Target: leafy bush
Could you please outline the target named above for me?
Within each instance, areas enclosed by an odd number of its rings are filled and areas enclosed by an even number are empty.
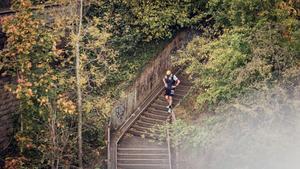
[[[186,64],[186,70],[194,80],[194,93],[193,97],[197,97],[197,108],[196,113],[207,111],[207,104],[213,113],[207,112],[196,121],[187,121],[179,120],[172,124],[160,128],[164,130],[169,128],[173,142],[180,150],[180,160],[185,162],[179,168],[187,169],[192,168],[222,169],[249,168],[253,169],[266,168],[298,168],[299,164],[296,159],[299,149],[294,147],[299,147],[299,137],[296,133],[300,131],[299,122],[299,93],[300,38],[299,33],[299,5],[296,0],[287,1],[217,0],[208,0],[208,15],[212,16],[214,23],[212,30],[208,29],[200,36],[193,39],[184,50],[179,52],[176,59],[178,65]],[[211,32],[218,32],[212,35]]]
[[[292,20],[290,32],[288,37],[284,36],[285,25],[278,23],[267,22],[261,25],[260,24],[254,27],[234,27],[225,32],[217,38],[213,39],[206,36],[196,37],[193,41],[188,44],[187,48],[183,51],[179,52],[179,59],[177,64],[188,64],[186,71],[196,78],[195,84],[199,87],[204,88],[204,92],[199,95],[197,99],[200,107],[206,104],[211,105],[215,104],[221,101],[227,101],[236,96],[243,93],[249,88],[258,88],[258,82],[265,81],[271,82],[281,78],[285,70],[296,65],[299,60],[299,49],[295,46],[300,46],[298,35],[299,21]]]
[[[300,130],[299,124],[300,118],[300,109],[299,104],[300,98],[298,94],[300,92],[299,79],[299,66],[296,74],[299,80],[292,82],[281,82],[270,89],[266,85],[263,89],[257,90],[253,90],[244,96],[240,96],[228,104],[222,104],[217,107],[214,115],[207,116],[191,123],[179,120],[170,125],[162,127],[163,129],[170,128],[173,145],[180,149],[180,161],[183,162],[182,169],[198,168],[217,169],[227,169],[250,168],[258,169],[263,168],[273,168],[280,169],[287,168],[296,169],[299,165],[297,158],[299,151],[299,135],[297,134]]]

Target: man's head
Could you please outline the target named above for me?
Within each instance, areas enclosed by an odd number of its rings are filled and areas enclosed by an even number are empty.
[[[166,75],[169,75],[167,76],[171,75],[171,70],[167,70],[166,73]]]

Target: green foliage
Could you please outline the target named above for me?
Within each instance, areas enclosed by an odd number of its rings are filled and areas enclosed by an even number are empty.
[[[209,146],[211,143],[215,138],[216,133],[222,129],[218,127],[215,126],[218,122],[222,121],[222,118],[213,118],[213,117],[206,120],[201,127],[187,123],[184,121],[179,119],[175,121],[176,122],[170,124],[162,125],[155,126],[152,130],[160,131],[160,140],[164,141],[166,138],[165,130],[169,129],[170,133],[170,137],[172,140],[172,146],[175,147],[181,146],[183,149],[190,148],[199,148],[199,147],[203,148]],[[186,145],[184,146],[181,145]]]
[[[76,38],[73,24],[76,20],[76,13],[70,13],[59,16],[60,13],[52,14],[53,19],[51,23],[47,23],[47,18],[43,17],[45,11],[43,9],[31,10],[32,4],[28,1],[16,1],[15,7],[19,10],[14,16],[10,16],[3,19],[3,29],[8,39],[6,47],[0,54],[0,66],[6,75],[17,77],[17,84],[6,85],[6,89],[14,93],[21,103],[20,110],[20,129],[16,136],[20,151],[19,155],[27,159],[22,164],[23,167],[35,168],[46,168],[56,165],[62,168],[66,168],[72,164],[76,165],[77,153],[77,129],[76,120],[77,116],[76,105],[76,94],[73,48],[74,48]],[[80,71],[82,78],[80,82],[82,87],[83,98],[84,124],[84,147],[86,164],[98,157],[105,144],[104,139],[104,126],[108,117],[111,105],[111,98],[99,95],[103,86],[106,82],[108,74],[116,71],[117,67],[115,59],[117,53],[110,48],[106,42],[110,35],[105,29],[98,29],[100,20],[95,17],[90,20],[86,20],[84,26],[83,37],[80,37],[81,48],[80,55],[81,59]],[[66,8],[74,6],[66,4]]]
[[[208,9],[207,14],[212,16],[214,21],[213,30],[208,29],[200,36],[193,39],[187,46],[185,50],[178,52],[177,65],[186,65],[186,70],[194,80],[194,90],[202,89],[192,97],[197,97],[197,112],[215,112],[203,114],[197,123],[178,121],[162,128],[169,128],[174,143],[183,149],[182,153],[188,164],[187,168],[196,168],[202,164],[201,168],[240,168],[244,166],[248,168],[263,168],[273,163],[274,161],[265,162],[272,158],[278,158],[277,154],[288,147],[298,136],[290,134],[286,135],[287,131],[294,131],[297,123],[295,118],[299,116],[298,97],[292,93],[299,93],[299,45],[299,31],[300,23],[298,19],[299,15],[299,4],[295,1],[288,1],[224,0],[210,0],[207,5]],[[257,151],[269,158],[259,164],[260,157],[253,151]],[[215,158],[212,162],[206,160],[212,156]],[[219,32],[212,35],[211,32]]]
[[[128,0],[114,1],[107,0],[100,4],[102,5],[94,6],[90,9],[90,14],[98,17],[102,17],[113,26],[111,30],[113,37],[110,41],[123,51],[134,50],[136,45],[142,41],[148,41],[169,38],[177,31],[182,28],[191,27],[199,25],[199,21],[203,19],[207,1],[205,0],[198,1],[194,0],[174,1],[167,0],[167,1],[127,1]],[[108,15],[104,15],[105,12],[109,13]]]
[[[208,13],[213,16],[216,21],[217,26],[225,27],[244,26],[254,26],[260,22],[273,21],[277,22],[291,15],[297,15],[297,11],[299,7],[297,4],[297,0],[286,1],[280,0],[263,0],[265,1],[257,0],[209,0],[208,3]]]
[[[186,162],[185,168],[231,169],[236,168],[276,168],[280,163],[273,159],[282,159],[281,152],[285,153],[294,152],[295,142],[298,138],[295,130],[299,131],[298,123],[299,119],[299,97],[294,93],[299,93],[299,50],[300,42],[299,29],[300,25],[299,18],[299,2],[293,0],[289,1],[277,0],[273,1],[239,0],[209,0],[207,5],[208,13],[214,21],[213,28],[205,30],[202,35],[193,39],[187,46],[185,50],[178,52],[177,65],[186,65],[186,70],[194,80],[194,91],[198,91],[192,97],[197,97],[196,113],[202,113],[196,122],[179,120],[172,124],[160,128],[164,130],[168,128],[171,132],[171,138],[174,144],[181,149],[181,160]],[[290,153],[288,158],[293,158],[294,154]]]
[[[117,60],[118,66],[119,64],[118,71],[108,74],[107,81],[107,82],[104,86],[105,89],[102,94],[108,94],[112,96],[117,97],[119,96],[122,90],[123,90],[131,84],[132,84],[133,80],[143,71],[143,67],[154,57],[157,56],[158,53],[162,51],[162,50],[169,41],[169,39],[163,41],[159,41],[143,42],[136,46],[137,49],[133,52],[134,51],[127,52],[123,52],[119,53]]]
[[[70,106],[66,107],[56,106],[56,102],[64,90],[62,86],[58,85],[58,77],[62,78],[58,70],[52,66],[54,62],[61,59],[61,56],[57,54],[57,50],[55,46],[56,37],[52,36],[51,31],[44,26],[43,21],[39,18],[35,18],[33,13],[29,9],[31,4],[26,1],[18,7],[20,11],[13,17],[5,18],[3,26],[8,38],[7,43],[7,47],[1,53],[1,64],[8,75],[17,76],[17,84],[6,87],[8,90],[12,91],[21,102],[20,114],[20,119],[21,129],[16,136],[23,156],[32,158],[31,162],[32,166],[36,166],[40,168],[49,164],[50,159],[52,159],[54,155],[60,151],[49,138],[54,132],[47,129],[49,124],[58,123],[54,125],[61,125],[67,113],[72,113],[75,108],[71,101],[65,102]],[[64,127],[60,126],[55,126],[58,133],[65,133]],[[56,114],[61,109],[67,110]]]
[[[187,27],[196,23],[202,19],[203,15],[202,10],[206,9],[205,8],[206,1],[196,1],[192,0],[178,1],[172,1],[168,0],[164,1],[129,1],[123,0],[124,5],[126,5],[131,11],[135,19],[134,23],[132,24],[138,26],[139,30],[146,36],[146,40],[150,40],[154,38],[158,38],[171,37],[173,31],[177,28]]]
[[[248,93],[235,99],[230,103],[222,104],[216,107],[215,114],[211,114],[191,123],[179,120],[172,124],[160,128],[164,129],[169,128],[173,145],[180,148],[180,153],[181,160],[186,162],[185,168],[198,168],[200,164],[201,166],[210,169],[227,169],[238,168],[242,165],[251,168],[260,168],[264,166],[270,166],[265,168],[274,168],[272,167],[285,162],[282,161],[289,161],[290,166],[292,166],[294,153],[299,150],[294,148],[300,144],[294,140],[300,139],[298,134],[299,130],[299,103],[300,97],[296,94],[300,92],[299,79],[299,66],[294,75],[297,76],[298,80],[293,79],[294,82],[286,84],[286,79],[275,85],[271,89],[265,86],[258,90],[252,90]],[[213,155],[213,160],[206,160]],[[288,159],[280,158],[288,156]],[[283,160],[276,161],[278,158]]]
[[[223,103],[216,106],[215,113],[205,116],[192,122],[187,122],[180,119],[176,120],[174,123],[156,127],[162,131],[164,131],[168,128],[171,132],[171,136],[174,141],[176,147],[180,145],[184,148],[200,148],[206,149],[208,146],[227,138],[219,138],[220,134],[228,132],[232,130],[236,131],[239,130],[239,134],[247,135],[247,132],[252,132],[253,129],[260,129],[265,127],[269,128],[271,124],[278,125],[286,125],[286,123],[293,123],[287,125],[287,126],[296,124],[296,120],[291,120],[290,117],[299,117],[298,108],[299,98],[297,94],[300,90],[299,81],[300,74],[298,65],[289,70],[287,70],[288,76],[283,78],[275,85],[270,89],[267,84],[262,84],[260,89],[252,89],[245,94],[233,99],[231,103]],[[293,79],[289,79],[292,75]]]
[[[138,2],[112,1],[114,2],[106,1],[102,1],[104,3],[94,4],[89,8],[88,17],[92,18],[94,17],[99,18],[105,22],[103,23],[109,24],[109,32],[112,34],[108,41],[110,45],[112,45],[114,50],[118,52],[118,56],[116,58],[116,62],[119,64],[118,71],[108,73],[106,84],[103,87],[104,90],[101,90],[101,95],[107,95],[117,97],[120,95],[121,91],[125,89],[138,75],[146,64],[161,51],[170,40],[172,38],[160,37],[162,38],[157,37],[148,39],[148,33],[140,31],[145,28],[142,23],[136,19],[134,12],[134,8],[142,9],[137,6],[132,6],[129,4],[135,4]],[[98,28],[103,30],[104,24],[100,24]],[[176,30],[169,29],[172,33]],[[156,9],[156,10],[161,12],[160,9]],[[159,29],[156,31],[160,31]]]
[[[120,63],[119,71],[109,75],[107,84],[105,90],[112,94],[113,96],[117,96],[120,92],[120,90],[115,90],[115,86],[127,86],[137,75],[148,61],[159,52],[177,31],[183,28],[199,26],[203,19],[207,1],[197,1],[193,0],[177,1],[129,1],[125,0],[117,1],[112,1],[108,0],[96,5],[95,4],[90,7],[88,14],[89,17],[97,17],[103,19],[105,22],[110,24],[110,32],[112,35],[109,42],[119,54],[117,61]]]
[[[273,7],[272,10],[277,11],[276,17],[271,19],[267,16],[249,19],[244,18],[242,23],[238,18],[237,15],[246,16],[250,15],[246,9],[252,9],[256,1],[238,1],[238,3],[230,3],[226,1],[224,3],[210,1],[210,4],[215,4],[215,10],[221,10],[214,15],[218,24],[228,28],[224,29],[224,33],[217,38],[212,37],[209,33],[195,39],[189,43],[185,51],[180,52],[178,64],[188,63],[187,70],[192,76],[197,77],[195,82],[197,86],[205,89],[197,98],[198,104],[202,109],[204,105],[214,105],[222,101],[227,101],[243,93],[250,88],[259,88],[258,84],[262,81],[266,81],[271,82],[281,78],[285,70],[296,65],[299,60],[299,45],[299,30],[300,22],[292,15],[287,18],[283,18],[284,11],[279,8]],[[235,6],[234,8],[228,8],[232,10],[223,10],[223,8],[217,5],[225,4]],[[228,17],[225,21],[217,18],[221,16]],[[240,15],[240,10],[246,12],[244,15]],[[240,2],[246,8],[239,7]],[[226,24],[231,23],[230,29]],[[268,4],[266,7],[271,8]]]
[[[80,72],[82,77],[84,121],[84,146],[86,154],[84,158],[87,162],[96,157],[105,144],[103,135],[105,122],[109,114],[113,99],[117,97],[126,86],[141,72],[144,65],[158,53],[178,30],[185,28],[194,28],[203,30],[203,34],[192,41],[185,50],[179,53],[178,64],[186,64],[187,70],[195,80],[195,89],[204,89],[197,97],[198,107],[203,108],[207,105],[213,106],[226,101],[230,101],[252,89],[267,87],[261,85],[263,81],[270,85],[283,78],[290,79],[298,78],[297,74],[300,52],[299,5],[296,0],[285,1],[281,0],[211,0],[155,1],[122,0],[116,1],[105,0],[101,1],[89,1],[90,5],[84,22],[83,37],[79,39],[81,46],[80,53],[81,61]],[[45,12],[42,8],[32,11],[32,5],[52,3],[60,3],[74,9],[73,5],[67,0],[18,0],[13,3],[13,9],[18,9],[16,15],[2,20],[3,29],[8,37],[6,49],[1,52],[0,67],[8,75],[17,76],[18,81],[16,85],[6,86],[7,90],[13,91],[22,102],[21,115],[22,130],[16,137],[20,145],[21,154],[30,159],[23,165],[40,168],[48,167],[56,162],[60,163],[60,167],[65,168],[72,163],[76,163],[76,120],[74,64],[73,50],[76,40],[74,25],[77,21],[76,10],[70,10],[64,14],[52,13],[48,14],[54,23],[50,23],[43,17]],[[195,147],[205,147],[216,138],[216,134],[226,125],[222,122],[231,115],[226,115],[205,119],[202,127],[191,126],[181,121],[169,126],[173,137],[178,143],[187,142]],[[225,123],[233,123],[229,120]]]

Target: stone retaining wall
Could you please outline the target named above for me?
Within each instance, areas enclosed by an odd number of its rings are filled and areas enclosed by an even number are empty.
[[[7,148],[11,140],[12,140],[14,128],[14,118],[16,114],[16,108],[17,108],[19,104],[17,100],[12,93],[9,92],[4,89],[4,85],[12,82],[13,81],[9,78],[0,78],[0,151],[2,151],[6,148]]]
[[[165,47],[163,51],[158,54],[155,58],[150,61],[144,69],[140,76],[136,79],[131,87],[126,90],[125,94],[121,97],[120,101],[116,104],[112,112],[111,118],[112,126],[115,130],[116,129],[121,126],[131,115],[138,107],[141,103],[150,93],[154,89],[160,84],[162,80],[166,70],[171,68],[171,58],[170,54],[175,50],[181,47],[186,41],[188,37],[188,32],[184,31],[177,34],[173,40]]]

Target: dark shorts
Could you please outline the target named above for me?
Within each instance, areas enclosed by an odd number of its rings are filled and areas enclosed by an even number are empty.
[[[165,96],[174,96],[175,92],[175,89],[170,89],[166,88],[165,91]]]

